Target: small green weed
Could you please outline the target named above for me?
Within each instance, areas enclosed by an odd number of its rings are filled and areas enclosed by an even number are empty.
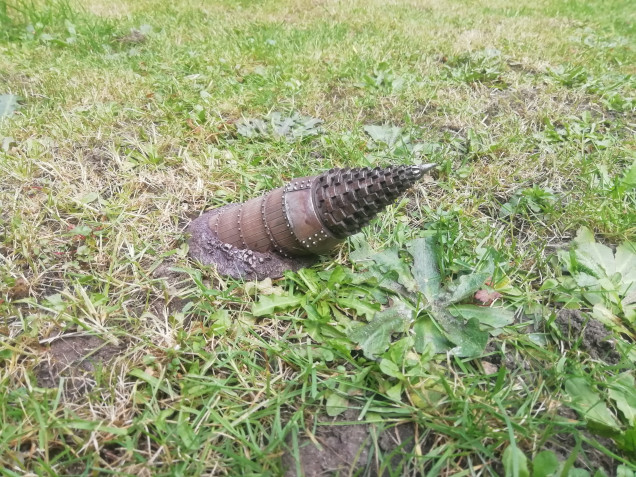
[[[585,112],[579,117],[571,117],[560,124],[553,124],[550,120],[546,120],[546,126],[542,134],[543,139],[551,143],[571,142],[578,145],[581,151],[588,152],[598,151],[608,148],[612,143],[614,139],[613,135],[609,134],[608,127],[606,123],[595,120],[589,112]]]
[[[636,336],[636,244],[628,242],[619,245],[614,253],[608,246],[596,242],[593,235],[588,229],[582,228],[578,233],[571,250],[558,253],[559,261],[566,273],[562,278],[550,280],[543,284],[543,289],[557,291],[555,299],[564,303],[565,306],[584,305],[592,307],[593,316],[610,328],[632,337]]]
[[[319,119],[303,116],[297,113],[287,116],[284,115],[279,112],[273,112],[264,119],[244,118],[236,124],[238,134],[244,137],[251,139],[259,138],[264,139],[272,138],[277,139],[283,138],[290,141],[300,141],[322,133],[320,125],[323,121]]]
[[[390,92],[397,92],[403,89],[405,85],[405,78],[402,77],[395,74],[389,64],[385,62],[382,62],[375,67],[372,74],[366,74],[362,76],[362,81],[356,84],[361,87],[368,88],[375,90]]]
[[[0,121],[5,117],[11,116],[14,112],[19,106],[19,102],[20,98],[17,96],[12,94],[0,94]]]
[[[589,74],[580,66],[573,66],[569,65],[567,66],[561,65],[559,66],[548,70],[550,76],[561,85],[569,88],[576,87],[586,84],[589,78]]]
[[[551,189],[535,186],[531,188],[526,188],[515,192],[509,200],[501,206],[499,213],[500,218],[505,218],[519,214],[524,215],[529,218],[534,218],[542,220],[553,211],[557,199]]]
[[[462,55],[448,59],[446,63],[447,74],[450,79],[469,83],[476,82],[487,84],[501,88],[506,87],[506,83],[503,81],[502,76],[506,70],[499,51],[491,49],[487,49],[468,55],[469,54]]]

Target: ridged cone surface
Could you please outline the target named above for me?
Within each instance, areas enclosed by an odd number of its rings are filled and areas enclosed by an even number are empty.
[[[385,207],[393,202],[419,179],[424,175],[425,170],[416,166],[394,166],[386,168],[376,168],[332,169],[322,174],[317,176],[314,192],[315,202],[318,208],[322,222],[331,233],[340,238],[344,238],[358,232]]]

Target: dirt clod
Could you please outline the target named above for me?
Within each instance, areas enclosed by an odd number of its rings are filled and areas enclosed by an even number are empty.
[[[121,347],[110,344],[95,336],[64,336],[53,341],[45,352],[42,361],[34,368],[39,387],[54,388],[59,386],[60,380],[64,379],[64,389],[68,397],[77,397],[91,390],[94,384],[94,373],[97,366],[108,362],[121,351]]]
[[[620,361],[621,357],[617,350],[611,334],[605,328],[603,324],[576,310],[561,309],[558,313],[555,322],[561,331],[564,337],[573,344],[580,341],[579,349],[585,351],[594,359],[599,359],[603,360],[609,364],[616,364]]]

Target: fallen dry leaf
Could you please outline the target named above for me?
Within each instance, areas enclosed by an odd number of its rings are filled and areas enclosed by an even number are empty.
[[[492,304],[496,300],[502,296],[502,294],[496,291],[492,290],[480,290],[476,292],[474,297],[476,301],[480,302],[482,304],[487,306]]]

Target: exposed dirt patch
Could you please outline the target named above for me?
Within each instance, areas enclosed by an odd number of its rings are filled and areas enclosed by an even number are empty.
[[[283,467],[285,471],[285,477],[312,477],[338,475],[359,475],[372,476],[389,475],[388,471],[380,471],[376,464],[373,425],[364,423],[347,425],[337,424],[346,421],[357,421],[357,411],[349,410],[331,424],[318,427],[313,440],[307,437],[299,441],[299,462],[297,463],[292,453],[288,451],[283,457]],[[384,456],[390,456],[390,465],[384,465],[394,471],[400,467],[404,455],[411,452],[414,448],[415,436],[413,424],[402,424],[381,432],[377,439],[377,445]],[[296,471],[298,463],[301,472]]]
[[[492,119],[502,115],[506,116],[511,114],[524,119],[534,118],[540,109],[539,104],[539,93],[535,87],[525,87],[514,90],[496,90],[490,93],[490,99],[484,112],[484,123],[488,125],[492,123]]]
[[[30,294],[39,300],[62,292],[65,288],[67,284],[64,272],[56,266],[56,267],[43,273],[38,276],[29,277],[31,290]],[[55,259],[56,265],[64,259],[60,260]],[[60,256],[64,258],[65,254]],[[62,255],[65,252],[61,252]]]
[[[10,287],[7,293],[10,300],[17,300],[25,298],[29,295],[30,290],[30,286],[28,282],[23,278],[21,277],[17,279],[12,287]]]
[[[95,336],[63,336],[50,343],[49,347],[45,352],[41,362],[34,368],[39,387],[54,388],[59,386],[60,380],[64,379],[64,389],[67,397],[77,397],[91,390],[95,383],[94,378],[94,372],[99,365],[106,364],[122,351],[123,347],[113,345]]]
[[[555,322],[565,339],[571,342],[571,347],[576,347],[578,342],[578,348],[588,353],[594,359],[599,359],[611,364],[616,364],[620,361],[621,357],[616,349],[616,345],[610,332],[605,329],[604,325],[577,310],[571,310],[563,309],[558,312]]]
[[[509,371],[518,370],[522,370],[526,372],[525,379],[529,380],[536,375],[535,368],[539,363],[533,362],[528,359],[521,353],[513,347],[503,347],[501,341],[496,339],[491,339],[488,343],[484,351],[484,357],[480,360],[486,374],[493,374],[497,372],[501,366],[505,366]],[[530,328],[525,332],[529,333],[534,332],[534,328]]]
[[[113,159],[110,152],[104,147],[95,147],[91,148],[87,148],[82,151],[85,161],[92,167],[93,171],[101,175],[105,173],[113,163]]]

